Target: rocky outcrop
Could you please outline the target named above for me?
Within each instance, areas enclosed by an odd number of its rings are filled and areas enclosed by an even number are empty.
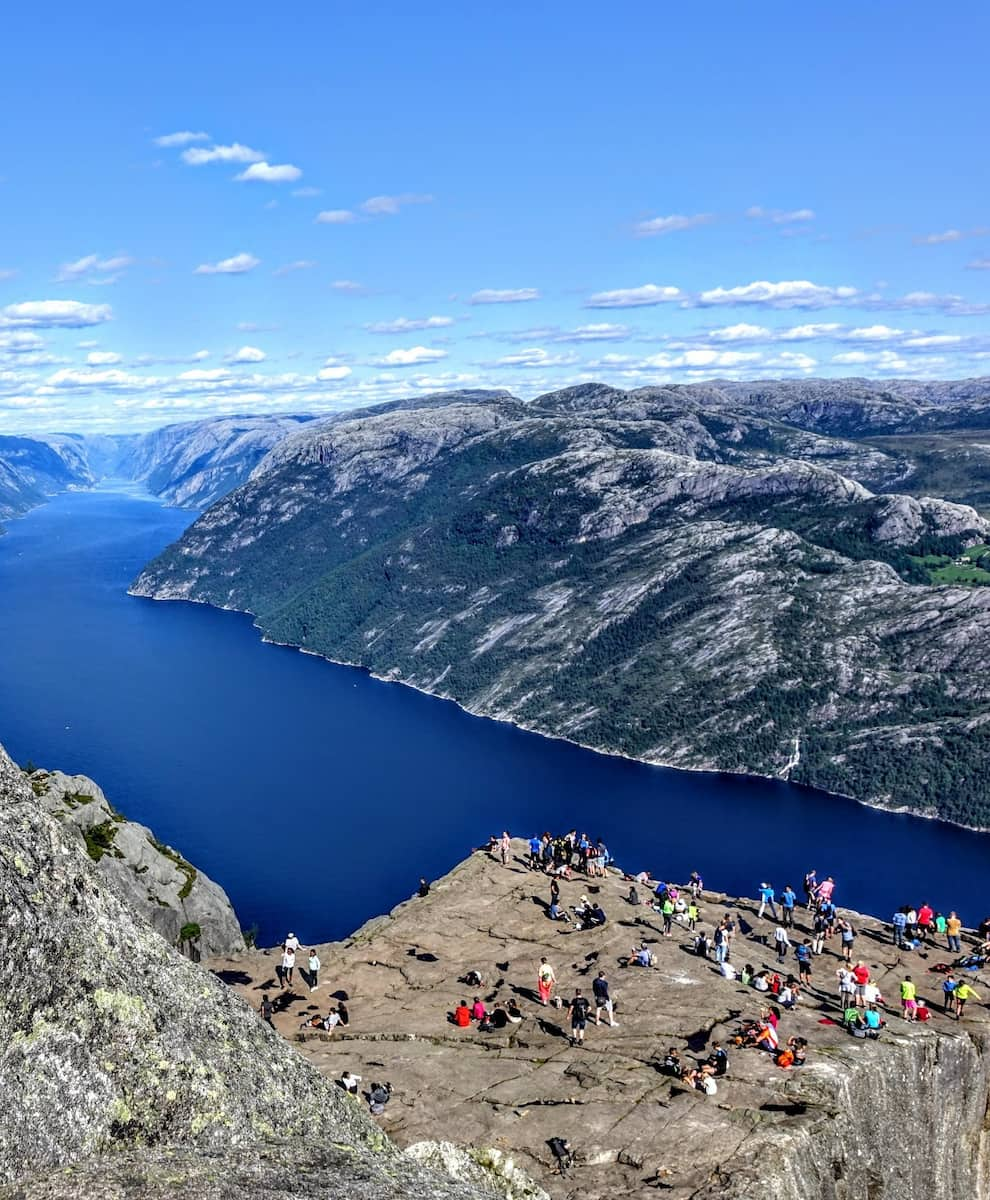
[[[629,883],[613,872],[607,878],[562,880],[562,906],[568,911],[590,893],[609,916],[606,927],[584,932],[547,918],[548,878],[525,869],[526,844],[516,840],[508,868],[477,852],[419,897],[370,922],[346,941],[320,947],[321,987],[276,990],[272,955],[257,951],[211,964],[254,1004],[267,989],[279,997],[276,1025],[329,1078],[345,1070],[392,1081],[395,1093],[383,1120],[390,1135],[425,1159],[468,1170],[476,1147],[490,1147],[559,1200],[646,1200],[659,1192],[676,1200],[940,1200],[987,1195],[990,1148],[986,1124],[990,1086],[990,1018],[985,1007],[971,1003],[961,1023],[941,1014],[941,975],[927,971],[947,951],[933,947],[923,955],[894,949],[889,931],[873,918],[844,910],[857,932],[855,955],[866,962],[885,999],[886,1028],[877,1042],[854,1039],[841,1027],[835,971],[841,961],[835,938],[814,962],[812,981],[795,1008],[781,1012],[780,1037],[804,1036],[809,1045],[807,1066],[784,1071],[766,1053],[729,1044],[742,1022],[757,1018],[769,995],[720,975],[714,963],[692,953],[692,933],[676,921],[668,938],[651,907],[627,903]],[[707,933],[728,913],[738,921],[729,956],[732,965],[797,973],[793,952],[781,968],[771,944],[774,924],[751,900],[709,892],[702,897],[699,927]],[[556,971],[558,995],[567,1001],[604,971],[617,1002],[616,1027],[589,1025],[584,1047],[570,1046],[567,1010],[539,1005],[535,992],[537,966],[544,955]],[[705,1060],[716,1040],[729,1048],[729,1071],[709,1097],[662,1072],[662,1057],[674,1046],[688,1067]],[[521,1024],[489,1033],[452,1026],[447,1016],[459,1001],[479,995],[491,1006],[515,999],[524,1015]],[[910,973],[934,1011],[929,1023],[909,1024],[900,1018],[899,983]],[[332,1005],[346,992],[351,1023],[333,1033],[298,1033],[301,1020]],[[547,1140],[565,1136],[574,1147],[576,1164],[564,1180],[555,1174]],[[624,966],[625,959],[644,940],[656,958],[655,969]],[[802,906],[790,941],[809,937],[810,921]],[[982,973],[965,977],[988,1000]],[[482,974],[482,986],[463,982],[470,969]]]
[[[186,1200],[233,1196],[257,1200],[335,1196],[467,1200],[481,1193],[426,1170],[395,1150],[357,1104],[308,1065],[223,984],[177,953],[108,886],[76,836],[44,810],[19,769],[0,751],[0,1088],[4,1110],[0,1126],[0,1195],[6,1197],[89,1198],[181,1195]]]
[[[222,888],[185,859],[177,850],[160,842],[149,828],[127,819],[111,805],[98,785],[84,776],[34,770],[28,778],[34,794],[47,811],[78,834],[101,875],[112,881],[132,910],[140,914],[172,944],[195,958],[242,949],[245,941],[231,903]]]
[[[882,805],[911,808],[971,825],[990,826],[990,803],[981,782],[990,767],[990,680],[972,667],[970,651],[990,634],[990,588],[931,586],[924,555],[990,539],[990,524],[967,504],[877,492],[829,463],[819,436],[702,400],[701,389],[618,391],[589,385],[522,405],[502,397],[467,404],[462,397],[311,424],[275,446],[244,485],[208,510],[133,583],[134,593],[164,599],[188,599],[251,612],[266,635],[455,700],[471,711],[654,763],[787,777]],[[857,460],[882,475],[894,460],[873,449]]]
[[[0,435],[0,519],[15,517],[44,502],[46,498],[72,487],[86,487],[92,485],[96,477],[90,468],[81,439],[66,435],[46,439]]]

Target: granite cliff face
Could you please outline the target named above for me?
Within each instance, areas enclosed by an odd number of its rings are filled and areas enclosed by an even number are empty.
[[[237,918],[225,892],[174,849],[161,843],[149,828],[127,819],[111,805],[98,785],[85,776],[35,770],[27,779],[40,804],[67,827],[76,829],[101,875],[112,880],[132,910],[142,915],[167,941],[195,958],[242,949],[245,943]]]
[[[0,435],[0,520],[15,517],[42,503],[49,497],[70,487],[89,487],[96,479],[83,446],[84,439],[66,435],[44,439]]]
[[[46,812],[18,768],[0,751],[0,1085],[5,1105],[0,1130],[0,1196],[74,1200],[79,1197],[182,1196],[187,1200],[237,1196],[262,1200],[323,1197],[469,1200],[482,1194],[417,1165],[392,1147],[359,1105],[318,1074],[220,982],[177,953],[108,886],[76,837]]]
[[[643,389],[629,393],[592,384],[544,396],[527,406],[507,397],[438,396],[404,407],[313,422],[275,446],[244,485],[213,506],[134,582],[135,594],[250,610],[265,634],[456,700],[471,710],[593,746],[675,766],[781,775],[892,807],[907,807],[970,824],[990,825],[990,807],[983,782],[990,773],[990,683],[971,658],[990,632],[990,589],[931,585],[923,556],[936,551],[951,555],[990,537],[990,525],[970,505],[886,491],[904,467],[900,456],[867,444],[788,425],[698,389]]]

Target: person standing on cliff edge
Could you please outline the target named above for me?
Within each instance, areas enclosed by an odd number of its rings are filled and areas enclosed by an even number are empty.
[[[507,866],[509,862],[509,858],[511,850],[511,841],[509,833],[503,830],[499,843],[499,847],[500,859],[503,866]]]

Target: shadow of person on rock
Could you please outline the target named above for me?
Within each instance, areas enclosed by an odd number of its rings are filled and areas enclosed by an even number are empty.
[[[537,895],[533,894],[531,897],[533,903],[543,909],[545,913],[549,913],[550,907],[550,903]]]
[[[562,1027],[544,1017],[539,1017],[537,1022],[542,1032],[547,1035],[558,1038],[566,1038],[567,1035]]]
[[[515,995],[522,997],[535,1003],[540,1003],[540,998],[538,992],[534,989],[523,985],[511,984],[510,988]]]
[[[277,1012],[285,1012],[295,1003],[301,1000],[302,996],[290,990],[280,993],[273,1002],[273,1006]]]
[[[211,973],[222,982],[230,986],[237,985],[246,986],[252,982],[251,976],[244,970],[226,969],[210,971]],[[255,990],[269,986],[273,986],[274,980],[272,983],[265,985],[256,985]]]

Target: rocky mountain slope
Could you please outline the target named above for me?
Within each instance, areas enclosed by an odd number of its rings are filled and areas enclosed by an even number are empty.
[[[112,880],[133,911],[140,913],[170,943],[195,958],[244,948],[244,941],[237,918],[225,892],[174,849],[160,842],[149,828],[127,819],[111,805],[97,784],[84,776],[34,770],[27,779],[40,804],[68,828],[74,828],[101,875]]]
[[[136,438],[122,450],[115,465],[115,472],[122,477],[145,483],[151,492],[169,504],[192,508],[205,507],[246,480],[253,468],[273,446],[311,418],[294,415],[281,415],[220,417],[166,426]]]
[[[968,505],[882,492],[903,465],[884,450],[654,388],[629,393],[589,384],[522,404],[511,398],[436,397],[415,406],[312,423],[280,442],[241,487],[212,507],[137,579],[137,595],[202,601],[252,612],[267,635],[457,700],[471,710],[597,747],[676,766],[782,775],[885,805],[908,807],[967,823],[990,825],[990,682],[973,658],[990,630],[990,589],[931,586],[920,557],[931,552],[955,553],[990,536],[990,525]]]
[[[185,1199],[312,1200],[330,1195],[355,1200],[470,1199],[484,1193],[421,1167],[393,1147],[358,1105],[306,1063],[223,984],[173,950],[103,879],[80,842],[42,807],[20,770],[0,750],[0,1082],[5,1106],[0,1128],[0,1197],[69,1200],[85,1197],[181,1196]]]
[[[44,439],[0,435],[0,520],[16,517],[53,495],[70,487],[90,487],[96,479],[80,439],[67,435]]]

